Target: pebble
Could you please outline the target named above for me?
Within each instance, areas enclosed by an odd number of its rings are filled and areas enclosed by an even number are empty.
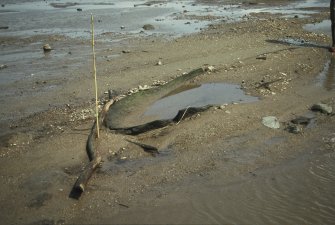
[[[52,49],[50,45],[48,44],[44,44],[43,47],[42,47],[45,52],[51,51]]]
[[[145,30],[154,30],[155,28],[153,25],[149,24],[145,24],[142,28]]]
[[[213,66],[207,66],[205,69],[206,72],[213,72],[215,69],[215,67]]]
[[[142,85],[144,86],[139,85],[138,88],[139,91],[142,91],[150,89],[151,87],[147,85]]]
[[[0,66],[0,70],[3,69],[7,68],[8,66],[5,64],[1,64]]]

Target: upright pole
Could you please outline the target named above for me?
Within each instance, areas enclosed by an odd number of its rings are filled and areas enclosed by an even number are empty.
[[[332,46],[330,47],[335,47],[335,4],[334,0],[330,0],[330,16],[331,24],[332,40]]]
[[[99,138],[99,119],[98,102],[98,89],[97,84],[96,67],[96,62],[95,49],[94,32],[94,23],[93,14],[91,14],[91,26],[92,40],[92,44],[93,62],[93,71],[94,75],[95,91],[95,106],[96,120],[97,134],[97,138]]]

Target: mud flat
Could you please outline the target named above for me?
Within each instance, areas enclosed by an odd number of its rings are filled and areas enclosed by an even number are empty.
[[[119,33],[119,43],[97,42],[99,84],[101,105],[108,97],[107,91],[111,89],[119,95],[129,95],[133,89],[171,81],[197,68],[213,68],[189,81],[191,85],[222,83],[236,85],[241,88],[246,95],[258,97],[258,101],[240,104],[236,101],[210,108],[178,123],[137,135],[124,135],[115,133],[106,128],[102,128],[98,149],[103,159],[102,167],[94,174],[79,201],[68,197],[72,186],[88,160],[85,150],[86,140],[94,119],[91,77],[88,66],[81,60],[90,58],[89,54],[81,55],[89,45],[89,40],[67,37],[63,35],[51,36],[45,35],[15,38],[0,36],[10,57],[11,45],[19,46],[17,50],[39,46],[34,59],[24,58],[29,63],[15,68],[24,75],[30,62],[37,70],[23,79],[19,74],[8,75],[15,69],[9,62],[7,68],[1,69],[1,87],[12,92],[2,92],[1,103],[2,107],[1,114],[11,119],[2,120],[0,163],[1,188],[0,199],[1,204],[0,217],[4,224],[76,224],[151,223],[192,223],[323,224],[334,224],[334,166],[335,118],[333,113],[327,114],[311,111],[312,104],[322,102],[335,109],[333,55],[327,51],[331,38],[323,33],[304,29],[306,24],[316,24],[329,18],[328,8],[319,6],[313,1],[313,9],[306,5],[298,16],[288,16],[280,13],[254,12],[245,19],[235,23],[217,22],[197,33],[172,39],[154,35],[126,37]],[[315,121],[307,126],[300,125],[297,133],[289,132],[290,121],[306,114]],[[48,57],[56,57],[60,65],[65,65],[59,76],[56,68],[46,75],[43,71],[49,64]],[[275,116],[280,122],[280,129],[271,129],[261,124],[264,116]],[[155,157],[138,146],[137,142],[156,147],[160,153]],[[56,50],[45,57],[40,47],[46,41]],[[42,101],[44,110],[34,113],[28,113],[27,107],[40,107]],[[246,8],[264,6],[256,1],[260,4],[241,4]],[[201,5],[207,2],[194,2]],[[2,79],[14,79],[9,82]]]

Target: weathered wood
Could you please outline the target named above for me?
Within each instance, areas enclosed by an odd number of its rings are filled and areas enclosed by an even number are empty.
[[[97,140],[96,133],[97,125],[97,121],[95,121],[91,129],[91,131],[88,137],[86,145],[86,151],[90,162],[87,164],[82,172],[79,176],[70,194],[70,197],[78,199],[84,191],[87,184],[90,178],[100,163],[102,158],[97,150]],[[99,124],[103,124],[104,119],[109,108],[114,102],[113,98],[112,100],[111,100],[105,104],[102,110],[99,114]]]
[[[144,151],[149,153],[153,156],[157,156],[155,155],[159,154],[159,152],[157,148],[153,146],[146,144],[133,141],[129,140],[126,140],[129,142],[136,145],[141,147]]]
[[[123,134],[132,135],[136,135],[150,131],[156,129],[162,128],[167,126],[171,124],[177,123],[180,121],[200,112],[203,112],[213,106],[211,105],[207,105],[209,106],[199,107],[189,107],[178,111],[177,115],[172,119],[162,120],[157,120],[143,124],[131,127],[121,128],[115,128],[110,126],[109,129],[114,131],[114,132]]]
[[[82,172],[78,178],[74,186],[74,190],[78,192],[84,192],[88,181],[97,167],[98,167],[101,161],[101,156],[97,156],[85,166]]]
[[[276,82],[282,81],[284,79],[280,78],[272,81],[266,82],[259,84],[260,85],[255,88],[263,88],[267,89],[271,91],[270,85]]]

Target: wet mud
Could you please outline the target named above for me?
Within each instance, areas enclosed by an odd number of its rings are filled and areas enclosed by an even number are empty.
[[[328,51],[330,36],[316,30],[310,31],[305,25],[328,20],[328,1],[317,0],[295,1],[239,1],[170,1],[166,2],[128,1],[106,1],[102,4],[77,0],[78,5],[67,4],[56,7],[44,2],[5,0],[0,12],[0,26],[9,28],[0,30],[1,52],[0,89],[1,117],[1,133],[10,132],[1,137],[0,154],[1,171],[0,218],[5,224],[97,224],[161,223],[178,224],[200,223],[207,224],[239,223],[268,224],[333,224],[334,220],[334,115],[308,111],[314,104],[320,102],[335,107],[332,56]],[[189,91],[198,90],[203,93],[218,84],[230,91],[237,90],[238,98],[259,97],[247,105],[237,99],[220,100],[217,106],[200,111],[198,107],[181,110],[171,125],[134,135],[121,134],[102,127],[97,149],[102,158],[102,164],[93,175],[80,200],[68,198],[70,191],[88,161],[85,145],[94,120],[94,103],[90,69],[91,61],[88,23],[85,18],[92,12],[96,15],[97,43],[100,106],[108,99],[108,89],[126,95],[135,87],[150,85],[158,80],[170,81],[197,68],[213,65],[215,69],[185,81],[181,79],[167,88],[143,91],[124,98],[110,112],[109,123],[115,128],[132,128],[158,120],[161,113],[144,118],[144,113],[157,102],[175,95],[181,96]],[[273,130],[261,124],[264,116],[276,116],[280,124],[280,129]],[[47,54],[43,53],[42,46],[47,43],[54,49]],[[289,132],[286,127],[293,124],[299,128],[298,132]],[[156,28],[147,32],[141,28],[149,23]],[[177,112],[185,106],[171,110]]]

